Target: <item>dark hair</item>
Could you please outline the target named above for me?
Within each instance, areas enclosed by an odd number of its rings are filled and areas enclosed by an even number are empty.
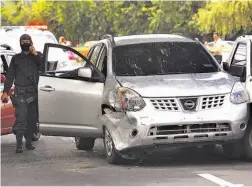
[[[217,32],[212,33],[215,34],[218,36],[219,36],[219,33]]]

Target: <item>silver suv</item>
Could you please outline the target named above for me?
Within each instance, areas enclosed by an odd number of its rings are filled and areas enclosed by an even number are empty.
[[[204,145],[209,146],[217,144],[229,145],[230,142],[241,139],[244,135],[250,113],[247,106],[248,95],[241,83],[225,72],[214,58],[199,41],[176,35],[139,35],[118,37],[106,36],[91,48],[87,59],[76,51],[68,47],[54,44],[46,44],[44,52],[45,70],[39,81],[39,98],[40,128],[43,135],[68,136],[75,137],[77,149],[88,150],[93,148],[95,139],[103,137],[108,163],[119,163],[122,158],[133,159],[145,152],[167,147],[192,146]],[[59,61],[51,60],[49,53],[56,49],[66,52],[72,51],[78,58],[65,60],[71,68],[63,71],[56,66],[63,59],[58,57]]]

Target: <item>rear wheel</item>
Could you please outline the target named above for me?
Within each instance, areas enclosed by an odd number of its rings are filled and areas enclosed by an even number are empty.
[[[40,139],[41,133],[39,131],[35,133],[33,133],[32,140],[33,141],[38,141]]]
[[[38,141],[39,140],[41,135],[39,125],[39,123],[37,123],[37,130],[34,134],[33,132],[32,141]]]
[[[39,124],[37,124],[37,131],[33,133],[32,137],[32,141],[38,141],[40,139],[41,135],[39,128]],[[27,137],[28,136],[24,135],[25,139],[27,139]]]
[[[104,131],[104,144],[106,156],[107,159],[110,164],[119,164],[123,162],[123,159],[116,151],[113,140],[109,132],[106,128],[105,126]]]
[[[95,142],[95,139],[93,138],[75,137],[75,139],[76,147],[80,150],[92,150],[94,146]]]

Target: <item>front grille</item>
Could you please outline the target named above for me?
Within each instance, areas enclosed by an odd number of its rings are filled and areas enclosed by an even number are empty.
[[[218,132],[224,132],[231,131],[231,127],[230,124],[226,123],[207,123],[203,124],[193,124],[175,125],[171,125],[161,126],[151,127],[148,133],[148,136],[161,135],[169,135],[180,134],[199,133]]]
[[[225,99],[225,95],[213,95],[211,96],[204,96],[200,97],[178,98],[151,98],[150,101],[155,109],[159,111],[181,111],[182,108],[185,111],[191,111],[204,110],[218,108],[222,106],[223,106]],[[197,106],[199,102],[199,106],[197,108]]]
[[[210,109],[220,107],[223,105],[225,99],[225,95],[220,95],[216,96],[206,96],[202,97],[201,108],[201,109],[205,110],[203,109]]]
[[[177,111],[179,110],[178,105],[176,100],[171,98],[163,99],[164,98],[160,99],[162,98],[158,99],[153,99],[155,98],[151,99],[150,100],[150,101],[156,110],[163,111]]]

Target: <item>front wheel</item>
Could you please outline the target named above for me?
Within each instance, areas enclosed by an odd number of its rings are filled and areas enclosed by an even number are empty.
[[[245,135],[243,139],[244,148],[245,154],[246,159],[250,161],[252,161],[252,122],[251,124],[252,120],[250,118],[250,123],[249,123],[247,128],[246,131]]]
[[[122,163],[123,159],[116,151],[113,140],[109,132],[106,128],[105,126],[104,131],[104,144],[105,150],[107,161],[111,164],[118,164]]]

